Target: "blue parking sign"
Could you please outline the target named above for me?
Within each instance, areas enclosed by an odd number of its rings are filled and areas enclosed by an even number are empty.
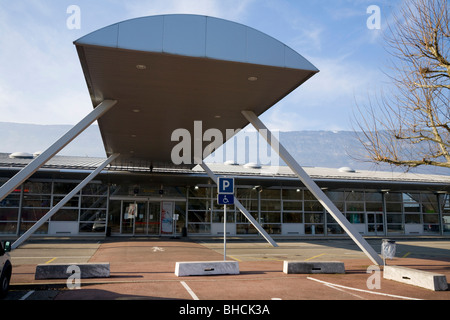
[[[224,194],[219,194],[218,197],[218,204],[221,205],[233,205],[234,203],[234,195]]]
[[[218,193],[221,194],[234,194],[234,178],[218,178]]]

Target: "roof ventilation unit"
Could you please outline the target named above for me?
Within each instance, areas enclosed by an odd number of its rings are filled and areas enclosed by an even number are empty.
[[[14,152],[9,155],[9,158],[14,159],[33,159],[33,155],[28,153],[22,152]]]
[[[257,169],[261,169],[261,165],[260,165],[256,163],[248,163],[243,166],[246,168]]]

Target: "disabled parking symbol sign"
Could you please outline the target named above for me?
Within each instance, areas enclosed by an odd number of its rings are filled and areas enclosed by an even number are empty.
[[[221,205],[233,205],[234,203],[234,195],[224,194],[219,194],[218,197],[218,204]]]

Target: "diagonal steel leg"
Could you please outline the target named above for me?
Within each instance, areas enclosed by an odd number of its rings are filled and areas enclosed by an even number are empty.
[[[55,206],[46,214],[29,229],[18,239],[13,243],[11,248],[15,249],[19,246],[25,241],[38,229],[47,221],[57,212],[77,193],[95,178],[102,170],[119,156],[119,154],[113,154],[97,168],[68,194]]]
[[[0,188],[0,201],[7,197],[10,193],[20,185],[40,168],[49,160],[80,134],[95,121],[98,119],[115,105],[116,105],[117,101],[106,100],[101,103],[83,119],[50,147],[10,179],[2,186]]]
[[[381,266],[383,263],[382,259],[376,252],[359,233],[334,204],[317,185],[289,153],[271,133],[255,114],[251,111],[243,111],[242,113],[245,117],[260,133],[263,129],[265,134],[261,134],[291,169],[299,178],[303,183],[322,205],[333,217],[352,239],[369,258],[374,263]]]
[[[273,240],[270,236],[253,217],[247,210],[240,202],[236,197],[235,199],[235,205],[244,215],[252,224],[258,231],[266,240],[268,242],[274,247],[278,247],[277,243]],[[214,174],[206,164],[202,161],[200,165],[205,171],[212,180],[217,184],[218,177]]]

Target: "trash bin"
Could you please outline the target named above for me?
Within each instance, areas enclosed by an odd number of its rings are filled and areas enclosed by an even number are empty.
[[[384,261],[387,259],[392,259],[395,257],[396,251],[396,242],[392,240],[387,239],[383,239],[382,243],[381,252],[382,255],[384,259]]]
[[[188,228],[184,227],[182,229],[182,237],[187,237],[187,229]]]

